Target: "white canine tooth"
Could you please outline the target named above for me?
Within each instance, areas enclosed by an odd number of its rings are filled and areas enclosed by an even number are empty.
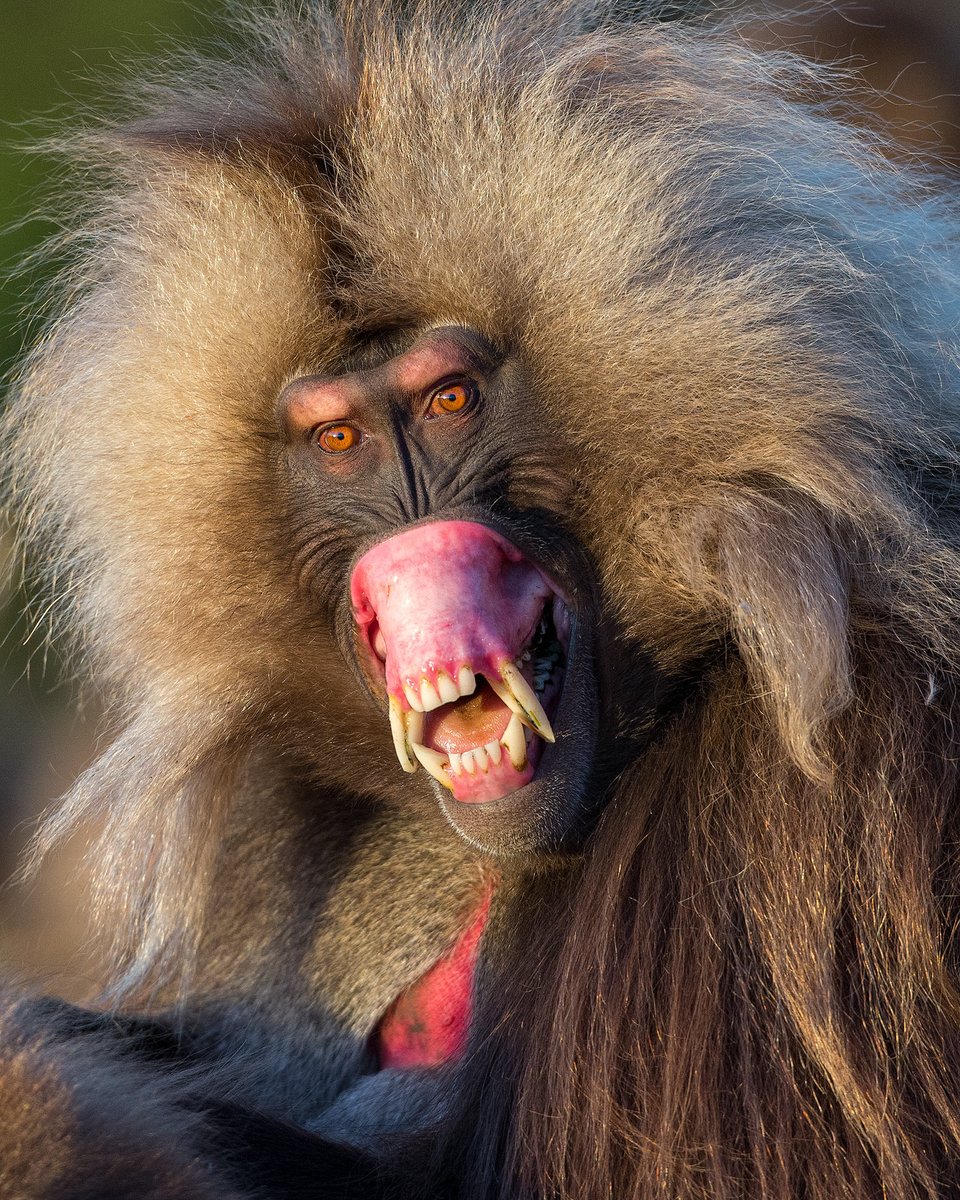
[[[497,739],[486,744],[484,748],[489,757],[492,761],[494,765],[499,766],[502,758],[502,749],[501,744]]]
[[[546,740],[553,743],[555,736],[548,718],[535,692],[528,683],[515,663],[507,662],[501,666],[502,682],[490,679],[489,682],[501,700],[531,728]]]
[[[408,711],[405,715],[405,722],[407,738],[409,745],[415,742],[423,744],[423,740],[425,724],[425,717],[422,712]]]
[[[471,775],[475,773],[476,769],[475,750],[469,750],[462,753],[461,758],[462,767],[465,772]]]
[[[500,739],[509,756],[513,767],[519,771],[526,767],[527,758],[523,724],[515,713],[511,718],[505,731]]]
[[[403,691],[408,703],[413,711],[420,712],[424,711],[420,698],[410,685],[403,683]]]
[[[457,700],[460,695],[457,685],[445,672],[440,672],[437,681],[437,689],[442,703],[451,703]]]
[[[422,708],[424,712],[428,712],[432,711],[440,706],[442,702],[439,694],[434,686],[428,680],[424,680],[421,685],[421,694]]]
[[[522,718],[524,714],[522,707],[508,686],[502,681],[494,678],[492,674],[486,678],[491,687],[503,703],[514,713]]]
[[[506,663],[501,670],[502,677],[511,689],[530,719],[529,723],[532,728],[549,742],[555,742],[555,736],[548,718],[536,693],[514,663]]]
[[[479,746],[473,749],[473,755],[477,768],[482,772],[487,772],[489,764],[489,758],[486,750],[484,746]]]
[[[460,667],[457,680],[460,696],[466,696],[472,694],[476,688],[476,680],[474,672],[467,666]]]
[[[391,731],[394,747],[400,764],[405,772],[414,773],[417,769],[417,764],[410,751],[410,730],[399,702],[394,696],[390,696],[389,703],[389,714]],[[422,726],[422,715],[420,721]]]
[[[423,767],[442,785],[452,790],[452,786],[445,767],[448,761],[448,756],[415,742],[410,745],[413,752]]]
[[[452,775],[460,775],[462,772],[462,768],[461,755],[455,752],[450,752],[449,757],[449,769]]]

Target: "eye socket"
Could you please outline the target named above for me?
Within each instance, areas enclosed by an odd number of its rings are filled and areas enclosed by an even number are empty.
[[[469,409],[476,401],[479,394],[477,385],[469,380],[463,380],[444,385],[437,389],[431,394],[427,417],[440,417],[459,413]]]
[[[358,446],[362,440],[362,433],[355,426],[345,423],[336,423],[323,427],[315,433],[314,440],[317,446],[325,453],[335,455],[344,453]]]

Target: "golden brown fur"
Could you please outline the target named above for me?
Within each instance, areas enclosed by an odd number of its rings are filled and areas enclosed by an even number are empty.
[[[486,965],[485,1029],[439,1157],[462,1170],[462,1195],[601,1200],[852,1200],[948,1196],[960,1183],[956,700],[960,635],[959,401],[957,215],[923,177],[888,165],[868,138],[796,97],[825,81],[789,57],[757,57],[728,33],[649,24],[613,28],[576,5],[511,6],[487,18],[425,13],[397,27],[376,4],[351,8],[344,26],[321,12],[263,22],[256,54],[149,95],[141,120],[83,141],[108,188],[91,192],[91,218],[63,285],[67,301],[27,368],[7,423],[12,502],[55,587],[56,613],[77,635],[80,656],[115,698],[116,739],[49,822],[44,847],[90,813],[107,815],[95,858],[102,910],[115,923],[117,986],[140,993],[172,980],[185,998],[239,778],[279,781],[294,765],[328,787],[396,803],[407,783],[386,768],[385,737],[358,695],[327,696],[331,635],[293,579],[265,436],[277,391],[298,372],[338,362],[361,332],[453,319],[519,346],[541,400],[575,451],[570,526],[592,555],[627,638],[644,645],[664,672],[703,672],[682,711],[621,776],[580,865],[537,869],[503,893],[501,948]],[[634,736],[635,682],[613,674],[623,740]]]

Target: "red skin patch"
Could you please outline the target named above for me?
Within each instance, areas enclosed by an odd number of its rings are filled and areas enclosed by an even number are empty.
[[[394,1001],[381,1020],[374,1036],[381,1069],[437,1066],[459,1058],[465,1049],[472,1015],[473,983],[480,941],[488,919],[493,887],[487,890],[468,928],[462,933],[452,949]]]

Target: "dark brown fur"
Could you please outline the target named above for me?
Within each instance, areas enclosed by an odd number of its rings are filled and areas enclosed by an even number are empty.
[[[385,725],[349,683],[311,588],[343,546],[297,539],[279,508],[269,431],[276,394],[298,372],[341,367],[364,337],[401,327],[456,320],[518,348],[546,426],[565,449],[563,487],[549,452],[524,466],[596,565],[609,637],[607,685],[616,725],[604,815],[581,856],[507,860],[481,967],[478,1023],[465,1067],[439,1079],[444,1104],[413,1122],[357,1138],[376,1153],[417,1165],[427,1129],[440,1183],[462,1196],[605,1200],[933,1200],[960,1188],[956,702],[960,637],[960,395],[956,213],[924,177],[886,164],[869,137],[797,97],[829,83],[791,58],[757,56],[730,33],[642,23],[615,28],[586,6],[507,6],[487,18],[430,10],[396,24],[375,4],[262,22],[254,51],[150,94],[139,120],[82,142],[108,186],[91,190],[90,220],[62,287],[69,298],[28,366],[7,423],[10,484],[25,541],[46,565],[81,658],[114,697],[117,738],[47,823],[41,852],[90,815],[106,820],[94,857],[101,917],[115,936],[112,986],[125,1007],[168,1011],[198,1042],[210,1092],[324,1132],[324,1112],[362,1076],[365,1039],[387,1003],[454,935],[490,864],[447,829],[429,797],[391,767]],[[684,702],[650,729],[637,653],[683,687]],[[48,1058],[41,1053],[33,1093],[42,1111]],[[22,1195],[61,1195],[25,1181]]]

